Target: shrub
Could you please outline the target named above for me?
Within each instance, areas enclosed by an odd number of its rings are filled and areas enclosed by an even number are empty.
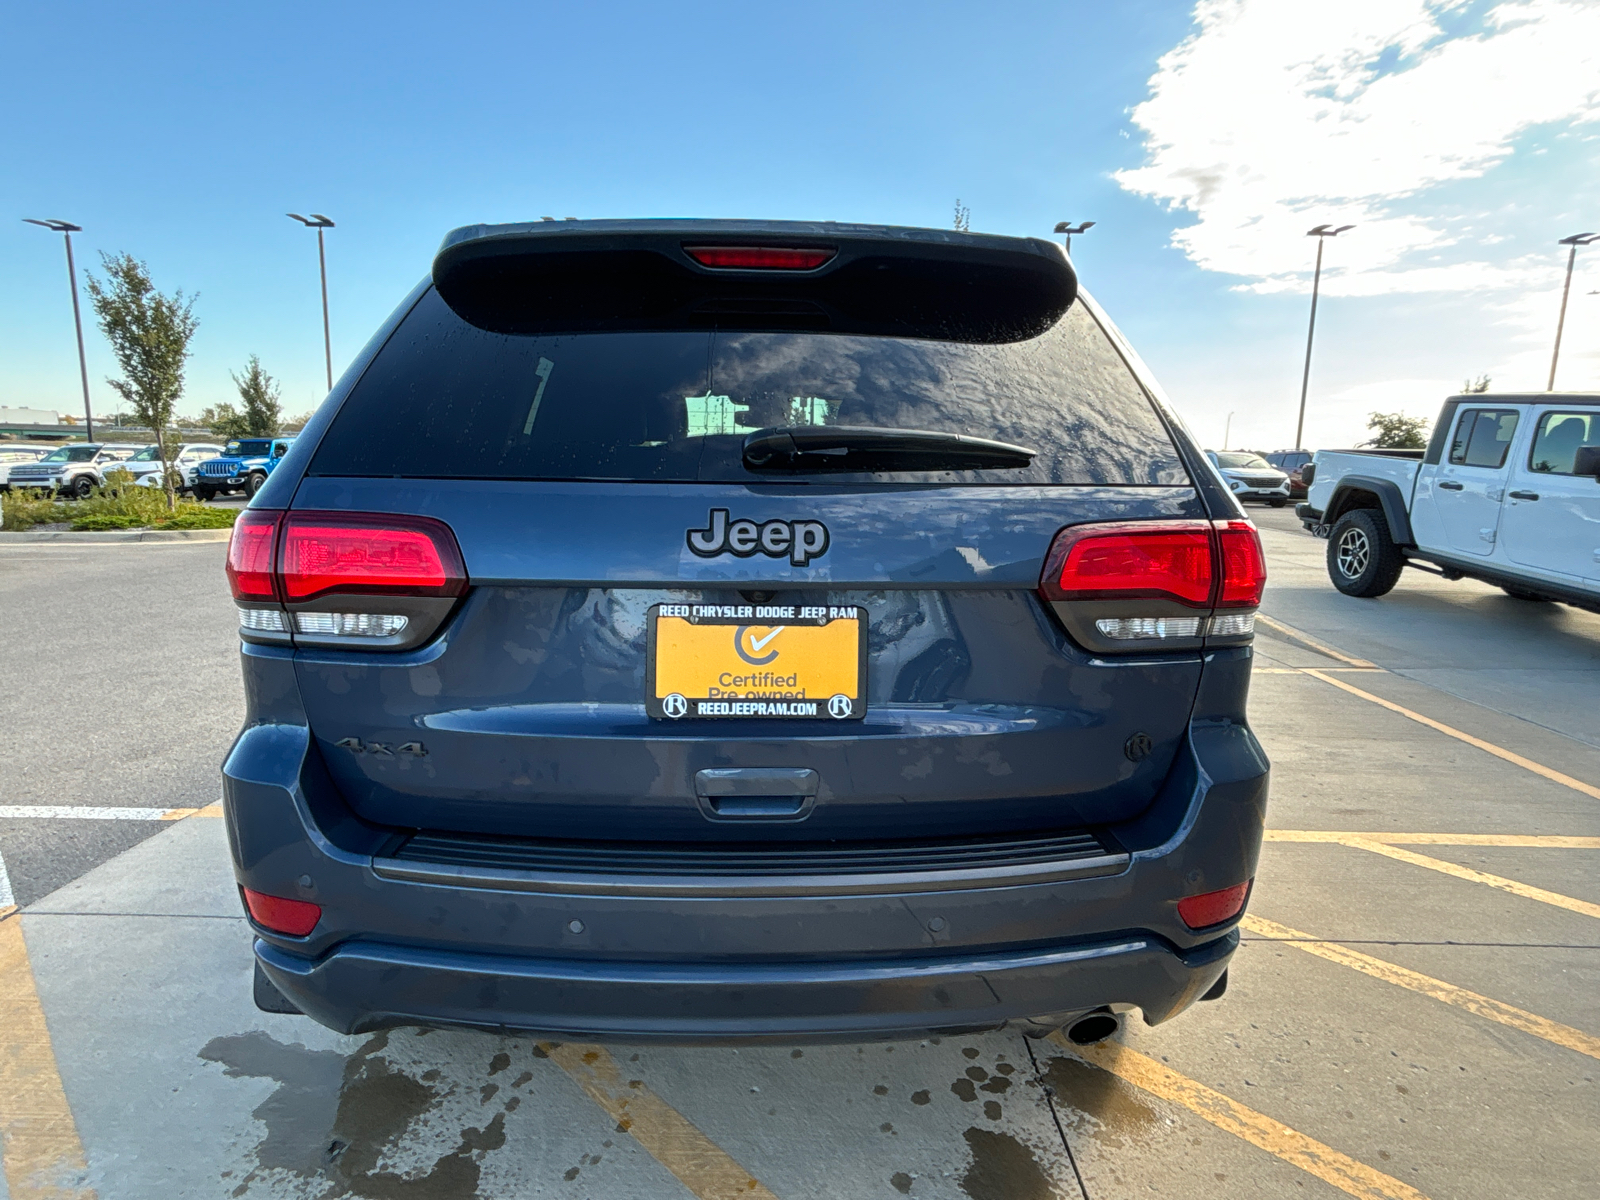
[[[39,524],[59,522],[69,520],[73,514],[69,506],[57,502],[43,492],[12,489],[0,501],[3,506],[3,519],[0,523],[0,529],[10,532],[26,531]]]

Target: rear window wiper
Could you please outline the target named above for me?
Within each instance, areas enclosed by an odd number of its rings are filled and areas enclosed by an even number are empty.
[[[1036,450],[995,440],[934,431],[856,426],[789,426],[760,429],[748,435],[743,442],[743,464],[752,471],[855,472],[1015,469],[1028,467],[1036,455]]]

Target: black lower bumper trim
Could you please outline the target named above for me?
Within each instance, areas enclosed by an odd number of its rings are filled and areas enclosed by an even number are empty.
[[[373,943],[347,942],[314,963],[257,940],[256,957],[275,986],[303,1012],[346,1034],[408,1024],[466,1026],[577,1037],[684,1042],[739,1039],[854,1041],[919,1036],[942,1030],[989,1028],[1040,1015],[1085,1011],[1109,1004],[1136,1004],[1152,1025],[1177,1014],[1205,993],[1226,968],[1239,939],[1234,931],[1183,954],[1155,937],[1132,936],[1103,943],[950,957],[916,957],[858,962],[740,963],[646,963],[479,955]]]

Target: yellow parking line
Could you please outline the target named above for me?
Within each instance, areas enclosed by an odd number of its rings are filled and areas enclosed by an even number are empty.
[[[1304,673],[1475,747],[1547,779],[1563,785],[1596,799],[1600,799],[1600,788],[1554,770],[1501,747],[1449,726],[1388,700],[1357,688],[1320,670],[1306,668]]]
[[[597,1045],[543,1043],[541,1047],[602,1109],[701,1200],[777,1200],[771,1192],[684,1116],[636,1080],[625,1080],[613,1057]]]
[[[1344,840],[1343,844],[1481,884],[1591,917],[1600,918],[1600,904],[1596,904],[1448,862],[1375,841],[1357,837]]]
[[[1274,667],[1252,667],[1252,674],[1283,674],[1300,675],[1307,674],[1310,669],[1306,668]],[[1378,667],[1323,667],[1318,669],[1332,672],[1345,673],[1388,673],[1385,669]]]
[[[220,818],[222,814],[222,807],[220,803],[215,803],[199,808],[171,808],[164,811],[159,819],[163,821],[175,821],[190,817],[213,818]]]
[[[1258,611],[1256,618],[1259,622],[1306,645],[1320,653],[1354,667],[1369,669],[1379,669],[1376,664],[1364,659],[1351,656],[1334,649],[1287,625]]]
[[[72,1177],[87,1171],[84,1152],[63,1088],[18,918],[0,912],[0,1153],[11,1200],[94,1200],[94,1190],[73,1184]]]
[[[1400,832],[1402,833],[1304,830],[1267,830],[1263,836],[1266,841],[1345,844],[1354,839],[1388,845],[1436,845],[1526,848],[1600,849],[1600,837],[1553,835],[1474,834]]]
[[[1074,1046],[1058,1032],[1050,1037],[1066,1051],[1156,1096],[1181,1105],[1208,1122],[1268,1152],[1282,1160],[1361,1200],[1428,1200],[1419,1190],[1352,1158],[1167,1067],[1163,1064],[1118,1042],[1108,1041],[1088,1046]]]
[[[1311,935],[1248,913],[1240,922],[1243,928],[1260,936],[1285,942],[1308,953],[1465,1010],[1591,1057],[1600,1059],[1600,1039],[1576,1029],[1349,948],[1338,943],[1316,939]]]

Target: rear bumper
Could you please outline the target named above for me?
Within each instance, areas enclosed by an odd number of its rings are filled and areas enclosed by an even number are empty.
[[[538,1032],[566,1036],[684,1041],[729,1039],[866,1040],[995,1027],[1016,1019],[1090,1011],[1113,995],[1142,1008],[1148,1020],[1163,1020],[1204,994],[1226,967],[1239,939],[1233,932],[1183,954],[1149,936],[1030,951],[841,963],[753,964],[606,962],[471,954],[364,942],[349,942],[313,963],[257,939],[256,955],[271,981],[305,1013],[340,1032],[353,1033],[400,1024],[442,1024]]]
[[[1151,1024],[1166,1020],[1198,1000],[1225,969],[1238,939],[1230,926],[1191,932],[1176,915],[1177,899],[1253,878],[1265,819],[1268,763],[1241,717],[1196,721],[1158,796],[1142,816],[1107,831],[1128,853],[1114,868],[1081,878],[1066,866],[1053,877],[975,879],[934,891],[927,881],[879,879],[870,890],[772,889],[770,877],[730,878],[721,894],[660,887],[558,887],[549,880],[404,878],[392,870],[397,833],[362,823],[336,790],[297,711],[291,651],[252,645],[245,649],[252,721],[224,763],[224,810],[238,881],[252,890],[319,903],[323,918],[307,938],[288,938],[257,927],[256,957],[272,982],[307,1015],[343,1033],[401,1024],[442,1024],[544,1032],[574,1038],[853,1040],[902,1037],[1074,1014],[1108,1005],[1137,1005]],[[1207,673],[1248,672],[1248,651],[1218,651]]]

